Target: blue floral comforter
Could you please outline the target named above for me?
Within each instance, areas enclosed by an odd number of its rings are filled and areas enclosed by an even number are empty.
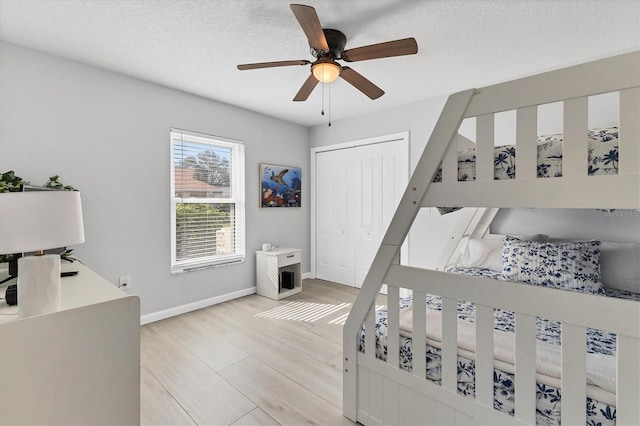
[[[537,424],[550,425],[560,425],[561,392],[558,388],[538,382],[536,407]],[[512,415],[514,414],[515,399],[514,374],[494,369],[494,408]],[[616,412],[612,401],[604,402],[588,397],[586,403],[587,425],[615,425]],[[587,329],[587,352],[605,355],[615,355],[616,338],[615,334],[592,329]],[[475,396],[475,362],[458,355],[458,393],[471,397]],[[376,311],[376,357],[383,360],[387,359],[386,335],[387,331],[387,310],[384,306]],[[538,339],[552,345],[560,345],[561,329],[559,322],[537,318],[536,325]],[[427,379],[440,384],[441,376],[441,351],[438,347],[426,346]],[[399,366],[409,372],[412,368],[412,338],[400,335]],[[494,309],[495,329],[508,332],[514,332],[514,312]],[[502,279],[502,274],[484,269],[456,267],[449,270],[451,272],[497,279]],[[458,319],[475,322],[475,306],[471,303],[458,301]],[[640,301],[640,295],[623,291],[607,289],[607,296],[624,298]],[[439,296],[427,295],[427,310],[441,311],[441,300]],[[412,302],[411,296],[400,300],[400,311],[404,310],[411,306]],[[360,351],[364,352],[364,326],[360,334]]]

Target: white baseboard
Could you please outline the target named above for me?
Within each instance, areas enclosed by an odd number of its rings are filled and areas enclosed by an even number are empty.
[[[307,279],[312,278],[312,276],[310,272],[307,272],[302,274],[301,279]]]
[[[214,305],[245,296],[256,293],[256,286],[233,292],[210,298],[167,309],[149,314],[142,315],[140,319],[140,324],[143,325],[175,316]]]

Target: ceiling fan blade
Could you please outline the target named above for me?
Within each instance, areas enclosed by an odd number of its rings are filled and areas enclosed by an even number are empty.
[[[416,54],[418,51],[417,41],[413,38],[407,38],[403,39],[365,46],[344,51],[341,59],[350,62],[389,57]]]
[[[359,90],[371,99],[374,100],[382,96],[385,92],[377,86],[357,72],[352,69],[348,67],[342,67],[342,72],[339,76]]]
[[[318,81],[311,73],[308,79],[304,83],[292,101],[300,102],[298,101],[306,101],[311,93],[314,89],[318,83]]]
[[[243,64],[236,66],[240,70],[245,70],[265,68],[274,67],[288,66],[299,65],[306,65],[312,63],[307,60],[291,60],[289,61],[284,61],[268,62],[247,64]]]
[[[313,7],[299,4],[291,4],[290,7],[308,39],[310,46],[317,50],[328,51],[329,49],[323,30],[316,12]]]

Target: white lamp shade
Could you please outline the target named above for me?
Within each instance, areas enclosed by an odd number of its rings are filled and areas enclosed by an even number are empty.
[[[84,231],[80,191],[43,191],[0,193],[0,254],[20,253],[61,247],[84,243]]]

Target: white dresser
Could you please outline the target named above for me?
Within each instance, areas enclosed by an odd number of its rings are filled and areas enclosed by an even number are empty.
[[[17,312],[17,306],[9,306],[0,300],[0,400],[0,425],[41,424],[89,425],[94,424],[127,425],[140,423],[140,311],[139,298],[125,293],[80,263],[63,263],[62,271],[79,271],[78,276],[62,277],[61,308],[58,312],[23,318],[11,314]],[[0,269],[0,280],[8,276],[6,269]],[[0,294],[4,293],[6,286],[13,281],[1,286]]]
[[[301,250],[293,248],[275,248],[269,251],[256,251],[256,276],[257,294],[278,300],[301,292],[302,288],[301,269]]]

